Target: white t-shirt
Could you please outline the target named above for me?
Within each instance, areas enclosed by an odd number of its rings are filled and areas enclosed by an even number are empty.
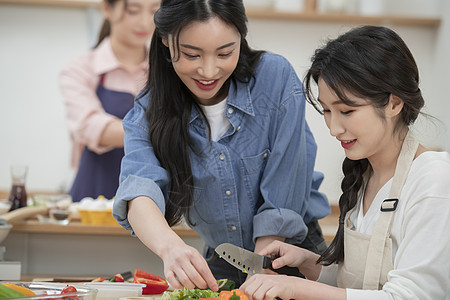
[[[445,299],[450,300],[450,153],[429,151],[422,154],[413,161],[408,177],[404,185],[393,220],[391,232],[394,269],[388,273],[388,280],[381,291],[347,289],[347,299],[356,299],[360,300],[371,299],[381,300],[386,299]],[[392,178],[379,191],[365,215],[362,214],[359,200],[357,208],[350,218],[357,231],[367,234],[371,234],[375,223],[379,216],[382,201],[388,197],[392,182]],[[329,283],[335,283],[337,270],[336,264],[322,269],[319,281]],[[330,278],[335,278],[331,282]]]
[[[228,119],[225,114],[225,111],[227,103],[227,97],[225,99],[218,103],[214,105],[206,106],[201,104],[200,106],[204,113],[207,119],[210,126],[211,132],[211,137],[212,141],[217,141],[227,132],[231,125],[230,121]]]

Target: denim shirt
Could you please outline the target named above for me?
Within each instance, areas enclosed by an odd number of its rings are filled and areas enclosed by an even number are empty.
[[[292,67],[286,59],[276,54],[264,53],[249,83],[231,83],[225,113],[231,124],[229,130],[216,142],[209,140],[207,124],[201,113],[192,107],[189,131],[194,147],[201,152],[200,157],[191,151],[190,157],[194,186],[194,200],[190,212],[194,230],[199,233],[206,245],[213,248],[226,241],[253,251],[256,238],[269,235],[281,236],[294,243],[301,243],[307,235],[307,223],[324,217],[330,213],[327,197],[317,191],[323,179],[323,174],[314,171],[316,144],[305,119],[305,102],[301,83]],[[164,214],[169,178],[168,173],[158,162],[149,138],[148,125],[145,112],[150,97],[146,94],[138,100],[123,121],[125,132],[125,155],[122,161],[120,183],[115,199],[113,214],[117,221],[127,230],[133,230],[127,219],[127,202],[139,196],[146,196],[152,199]]]

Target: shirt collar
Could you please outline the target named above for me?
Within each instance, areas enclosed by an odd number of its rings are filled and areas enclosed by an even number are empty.
[[[119,62],[114,53],[111,45],[110,38],[106,37],[94,50],[93,68],[95,73],[99,75],[106,73],[119,68],[124,68],[124,66]],[[148,61],[147,59],[140,64],[140,68],[144,70],[148,69]]]
[[[255,116],[250,89],[250,85],[248,84],[237,81],[235,82],[231,81],[228,97],[228,104],[234,107],[251,116]]]
[[[234,107],[239,110],[251,116],[255,116],[250,89],[250,85],[248,84],[237,81],[235,82],[231,81],[228,95],[227,104]],[[191,111],[191,116],[190,123],[198,117],[199,113],[194,106]]]

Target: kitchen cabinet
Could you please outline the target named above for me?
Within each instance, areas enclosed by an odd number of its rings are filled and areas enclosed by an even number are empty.
[[[275,20],[282,21],[305,22],[351,23],[360,24],[371,24],[416,26],[431,27],[438,27],[441,22],[441,17],[421,17],[397,16],[393,15],[371,16],[352,14],[324,13],[318,13],[312,6],[312,0],[307,0],[304,12],[283,12],[268,8],[254,8],[252,7],[247,9],[247,16],[251,19]],[[98,0],[0,0],[0,4],[28,5],[51,6],[82,8],[95,7],[102,1]]]
[[[132,237],[128,231],[119,226],[107,226],[85,225],[76,220],[64,225],[41,223],[34,218],[14,223],[11,232],[1,245],[6,247],[5,261],[21,261],[21,273],[23,278],[68,277],[88,277],[107,276],[130,270],[141,269],[164,277],[162,260],[139,241],[138,237]],[[195,248],[201,253],[205,244],[196,232],[185,226],[177,226],[173,229],[187,244]],[[325,239],[329,243],[333,238],[337,228],[338,208],[333,205],[331,215],[324,219],[319,221],[321,225]]]
[[[129,232],[118,226],[103,226],[83,225],[78,222],[72,222],[67,225],[61,225],[41,223],[33,219],[14,223],[11,231],[2,244],[6,249],[5,261],[21,261],[21,273],[23,278],[68,277],[88,277],[107,276],[130,270],[141,269],[164,277],[162,261],[159,257],[143,245],[137,237],[132,237]],[[203,251],[204,243],[196,232],[186,227],[180,226],[174,228],[176,233],[189,245],[201,252]]]

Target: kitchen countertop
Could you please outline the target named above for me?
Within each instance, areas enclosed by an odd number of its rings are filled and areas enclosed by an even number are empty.
[[[129,236],[130,232],[118,225],[114,226],[108,225],[85,225],[81,223],[79,218],[76,218],[67,225],[63,225],[44,223],[42,223],[35,218],[17,222],[13,224],[12,232],[23,233],[55,233],[91,235]],[[337,230],[339,213],[339,209],[337,205],[332,205],[330,215],[320,220],[319,221],[325,239],[327,243],[331,242],[335,235]],[[199,237],[198,233],[197,233],[186,225],[181,225],[173,227],[173,230],[181,237]],[[30,195],[39,194],[58,194],[58,192],[40,191],[31,191]],[[9,191],[5,190],[0,190],[0,197],[7,198]]]
[[[25,220],[13,224],[12,232],[35,233],[57,233],[72,234],[95,235],[124,235],[129,236],[130,232],[118,225],[85,225],[78,221],[72,221],[67,225],[63,225],[47,223],[42,223],[36,220]],[[186,226],[180,225],[173,227],[173,229],[180,237],[199,237],[198,233]]]
[[[131,236],[130,232],[117,225],[85,225],[75,218],[67,225],[41,223],[35,217],[15,222],[10,233],[2,245],[6,247],[5,261],[18,261],[22,262],[21,280],[28,281],[38,278],[96,277],[112,274],[126,270],[141,269],[159,276],[163,276],[163,267],[161,259],[147,248],[139,239]],[[173,230],[188,244],[203,253],[204,244],[199,235],[194,231],[186,226],[176,226]],[[338,208],[333,206],[331,215],[319,221],[326,241],[331,242],[336,232],[338,221]]]
[[[86,225],[81,223],[79,219],[75,219],[66,225],[53,224],[49,223],[42,223],[35,219],[29,219],[23,221],[15,222],[13,225],[12,232],[31,233],[45,233],[50,234],[55,233],[70,234],[97,235],[116,235],[129,236],[130,232],[118,225]],[[331,214],[325,218],[320,220],[319,221],[325,239],[327,243],[331,242],[336,232],[338,224],[338,217],[339,215],[337,207],[333,206]],[[181,237],[199,237],[199,234],[187,226],[185,225],[178,225],[173,227],[173,230]]]

